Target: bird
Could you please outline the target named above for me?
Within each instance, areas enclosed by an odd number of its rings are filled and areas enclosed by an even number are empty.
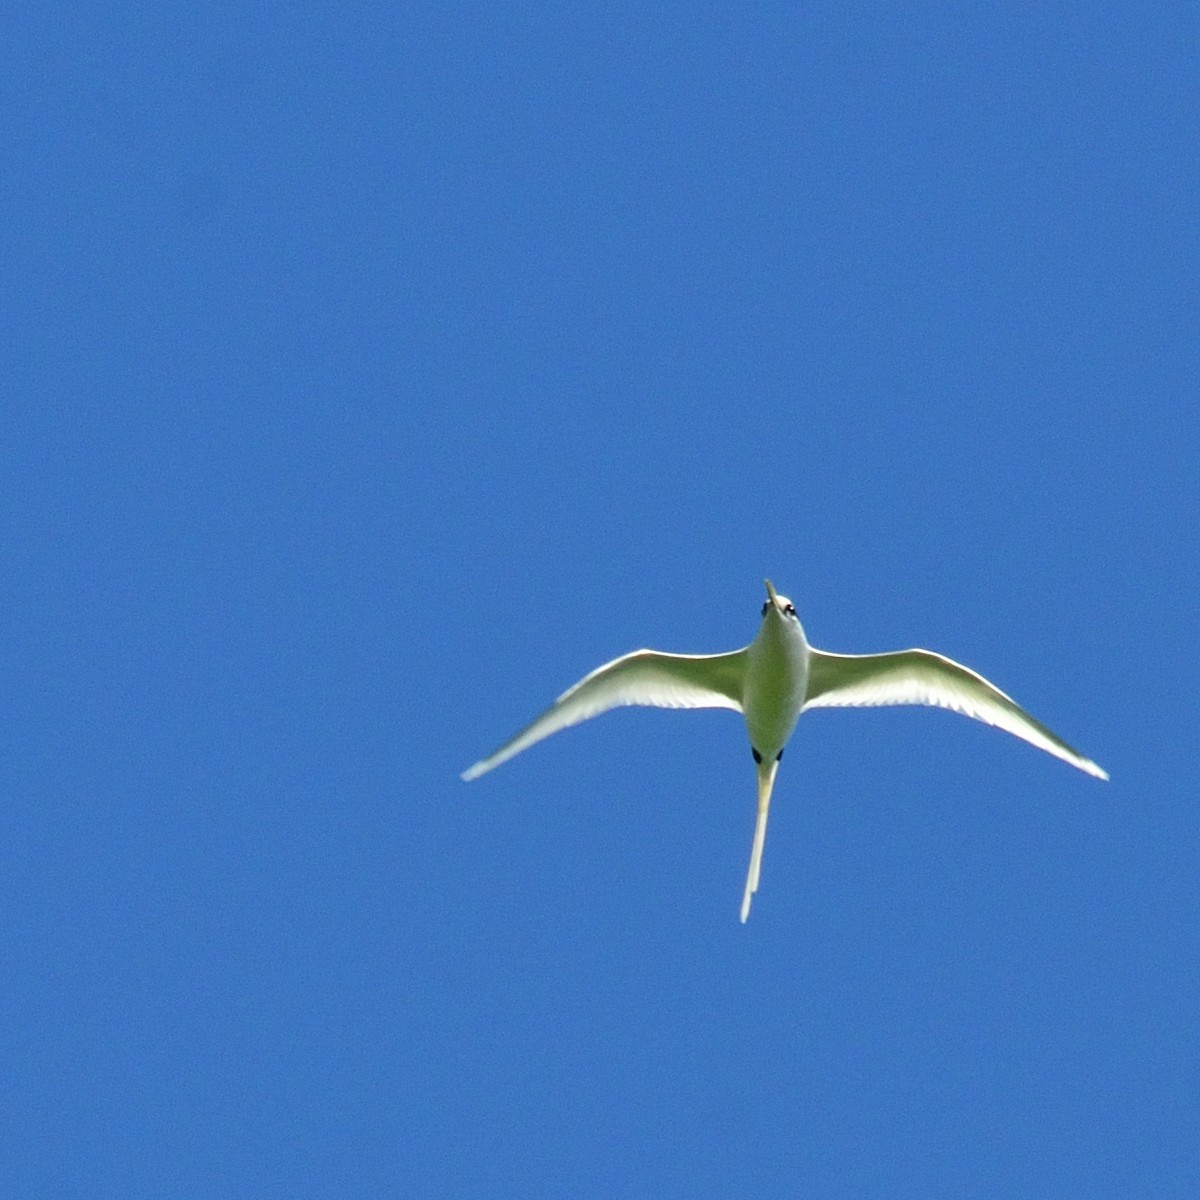
[[[809,644],[793,603],[767,580],[760,626],[750,645],[722,654],[684,655],[641,648],[601,665],[560,695],[552,705],[496,750],[461,773],[463,781],[474,780],[552,734],[618,707],[723,708],[743,713],[757,775],[757,812],[750,860],[739,918],[744,925],[759,885],[769,806],[783,751],[801,714],[813,708],[922,705],[948,709],[1005,731],[1099,779],[1108,780],[1108,772],[1078,752],[977,672],[935,652],[917,648],[879,654],[849,655],[820,651]]]

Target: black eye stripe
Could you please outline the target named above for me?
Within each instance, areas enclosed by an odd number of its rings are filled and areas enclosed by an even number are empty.
[[[797,615],[794,605],[790,604],[785,605],[783,610],[785,614],[795,616]],[[761,611],[762,617],[766,615],[771,606],[771,602],[769,601],[763,604]]]

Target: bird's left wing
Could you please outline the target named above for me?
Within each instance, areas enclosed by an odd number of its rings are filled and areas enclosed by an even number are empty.
[[[667,708],[728,708],[741,712],[746,650],[714,655],[680,655],[642,649],[602,665],[562,694],[552,706],[488,757],[478,762],[461,774],[464,780],[473,780],[551,734],[617,707],[634,705]]]
[[[926,705],[949,709],[1001,729],[1020,738],[1095,777],[1108,780],[1107,772],[1080,754],[984,678],[961,664],[928,650],[916,649],[873,655],[840,655],[813,650],[811,656],[808,695],[803,708],[851,706]]]

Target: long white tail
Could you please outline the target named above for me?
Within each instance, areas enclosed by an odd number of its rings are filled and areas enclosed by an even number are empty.
[[[779,763],[776,758],[769,763],[758,763],[757,768],[758,795],[757,800],[757,816],[752,851],[740,916],[742,923],[746,922],[750,909],[752,896],[758,890],[769,807],[773,786]]]

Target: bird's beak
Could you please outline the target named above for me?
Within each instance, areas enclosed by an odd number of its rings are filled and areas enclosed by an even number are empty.
[[[770,604],[778,610],[780,606],[778,596],[771,581],[768,579],[764,580]]]

